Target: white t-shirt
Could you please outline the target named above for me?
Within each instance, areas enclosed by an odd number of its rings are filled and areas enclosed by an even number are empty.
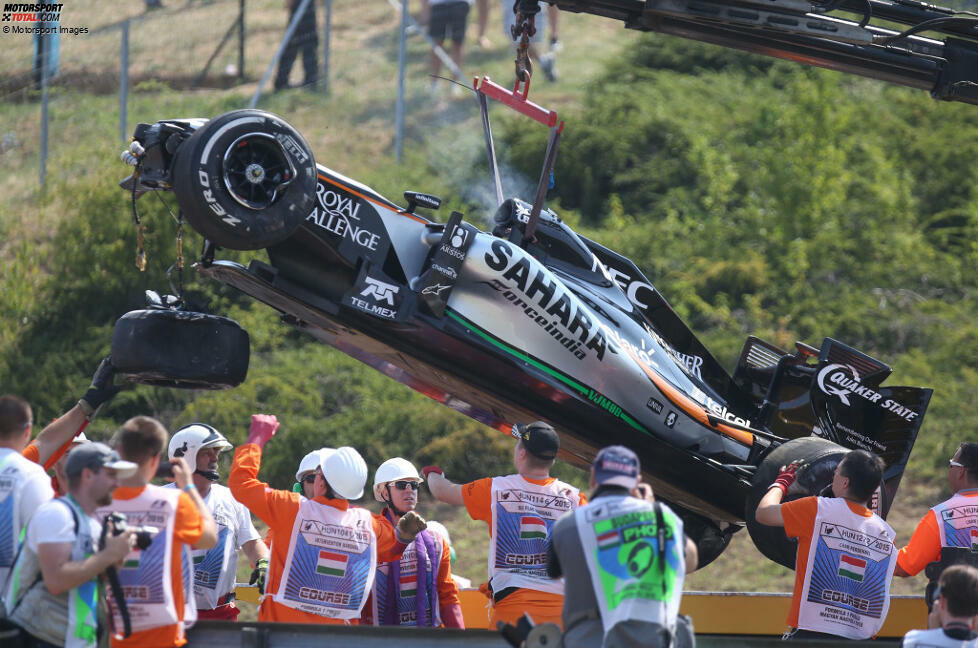
[[[29,525],[25,541],[27,546],[33,553],[37,554],[39,544],[68,543],[74,543],[76,535],[73,517],[68,507],[65,503],[52,500],[45,503],[38,508],[32,519],[32,524]],[[101,532],[101,525],[92,517],[83,515],[84,519],[79,519],[78,524],[90,524],[92,538],[97,542]]]
[[[911,630],[904,636],[902,648],[978,648],[978,639],[966,640],[954,639],[946,635],[943,629],[939,628],[930,630]]]

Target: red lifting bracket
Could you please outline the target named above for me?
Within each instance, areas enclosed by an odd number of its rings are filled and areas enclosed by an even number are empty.
[[[473,87],[476,91],[502,103],[546,126],[552,128],[556,127],[558,132],[562,131],[564,124],[562,120],[558,122],[557,112],[546,109],[527,99],[530,83],[529,77],[524,84],[522,92],[520,92],[520,81],[516,78],[514,89],[510,91],[492,81],[487,75],[480,79],[476,77],[473,82]]]

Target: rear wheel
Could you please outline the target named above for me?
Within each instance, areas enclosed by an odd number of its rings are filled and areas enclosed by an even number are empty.
[[[240,110],[227,113],[209,121],[196,131],[177,151],[173,169],[172,189],[185,216],[192,227],[218,246],[242,250],[260,249],[278,243],[289,237],[313,208],[316,194],[316,166],[309,146],[296,129],[274,114],[256,110]]]
[[[816,437],[805,437],[788,441],[774,450],[762,461],[752,481],[752,488],[746,505],[745,518],[750,536],[760,552],[773,561],[794,570],[797,547],[797,541],[786,536],[783,527],[764,526],[756,521],[755,514],[757,506],[780,471],[781,467],[799,459],[806,463],[798,472],[797,479],[788,491],[783,502],[820,494],[831,485],[835,468],[849,450],[830,441]]]
[[[711,563],[722,554],[727,547],[734,533],[743,527],[733,525],[728,525],[723,529],[714,521],[671,502],[662,499],[682,520],[685,535],[696,544],[698,556],[697,570]]]
[[[127,313],[117,321],[113,331],[111,357],[119,377],[135,382],[160,386],[194,389],[224,389],[236,386],[245,380],[249,364],[250,344],[247,332],[231,319],[202,313],[170,310],[138,310]]]
[[[726,549],[734,533],[743,527],[728,525],[726,529],[722,529],[713,522],[691,514],[687,516],[677,511],[684,520],[684,529],[687,536],[696,544],[698,556],[697,570],[708,565],[719,557]]]

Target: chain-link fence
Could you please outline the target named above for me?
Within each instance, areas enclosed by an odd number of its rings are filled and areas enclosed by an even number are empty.
[[[82,0],[44,6],[52,11],[4,13],[0,66],[0,103],[6,110],[20,104],[21,125],[11,123],[7,130],[22,153],[37,146],[43,185],[48,136],[48,97],[58,97],[62,114],[65,99],[72,96],[118,95],[118,137],[124,142],[132,130],[127,110],[135,93],[165,87],[173,90],[222,89],[248,83],[252,104],[283,81],[275,77],[275,63],[289,34],[299,41],[310,26],[299,19],[303,0],[295,0],[292,12],[284,0],[131,0],[121,3]],[[424,49],[435,45],[409,15],[402,23],[400,13],[411,3],[417,11],[419,1],[394,0],[361,8],[339,6],[346,18],[333,23],[333,0],[308,0],[317,15],[312,22],[316,44],[317,89],[324,94],[330,81],[330,39],[334,31],[342,38],[364,38],[355,21],[383,21],[391,26],[389,45],[366,44],[366,51],[350,50],[334,72],[346,80],[357,76],[379,56],[399,61],[403,78],[404,48],[389,49],[403,29],[410,35],[425,37]],[[292,88],[309,81],[308,64],[299,53],[292,69]],[[395,120],[398,159],[403,135],[403,87],[401,83]],[[445,66],[463,79],[451,59],[439,48],[435,48]],[[41,115],[29,119],[34,104],[40,104]],[[57,125],[51,125],[51,142],[57,142]]]
[[[144,81],[157,80],[179,89],[203,86],[226,86],[238,81],[248,63],[248,48],[254,60],[256,47],[274,48],[274,41],[281,36],[283,19],[280,1],[248,0],[195,0],[175,2],[151,10],[143,2],[134,1],[111,3],[82,0],[61,5],[61,11],[48,13],[60,17],[58,21],[5,20],[0,60],[3,71],[0,81],[0,101],[28,100],[40,90],[42,53],[50,52],[51,86],[82,90],[93,93],[114,93],[119,91],[123,63],[127,61],[130,84],[134,86]],[[279,6],[278,12],[254,11],[250,16],[247,8],[271,4]],[[248,43],[249,36],[259,42]],[[279,18],[270,25],[269,18]]]

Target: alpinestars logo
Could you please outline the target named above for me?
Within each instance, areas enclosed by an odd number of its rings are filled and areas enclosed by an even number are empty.
[[[824,367],[817,376],[817,384],[820,390],[829,395],[836,396],[847,407],[852,405],[850,396],[858,396],[866,400],[894,413],[909,422],[914,420],[919,414],[889,398],[883,399],[883,395],[862,384],[855,368],[850,365],[836,364],[831,364]]]
[[[371,297],[377,302],[385,302],[390,306],[395,306],[394,295],[399,292],[399,287],[395,285],[389,284],[366,276],[365,281],[367,286],[360,294],[364,297]]]
[[[437,285],[425,287],[422,291],[422,294],[429,295],[438,295],[445,289],[449,288],[449,285],[445,285],[437,284]]]
[[[5,3],[2,15],[2,22],[59,22],[61,13],[64,3]]]

